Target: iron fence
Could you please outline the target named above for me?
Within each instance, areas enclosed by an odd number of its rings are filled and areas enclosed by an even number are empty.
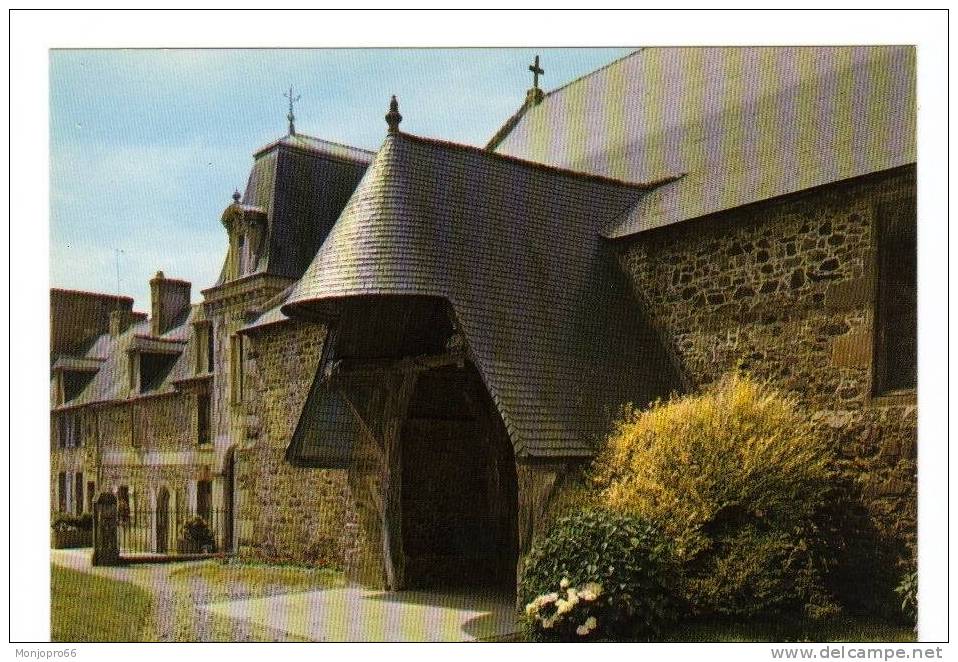
[[[224,509],[213,509],[202,512],[172,507],[167,509],[152,509],[120,510],[117,531],[120,554],[141,553],[176,554],[225,551],[230,548],[231,527],[230,512]]]

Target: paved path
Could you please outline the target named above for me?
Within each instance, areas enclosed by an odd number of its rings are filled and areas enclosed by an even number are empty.
[[[223,616],[278,628],[294,636],[317,641],[341,642],[388,641],[463,641],[506,638],[516,631],[515,608],[511,596],[496,594],[418,592],[406,591],[395,593],[373,591],[357,587],[337,588],[217,603],[202,607]]]
[[[149,638],[156,641],[461,641],[508,638],[516,629],[513,597],[505,594],[409,592],[388,593],[353,587],[279,593],[265,597],[250,597],[214,602],[204,586],[171,579],[169,574],[179,568],[206,563],[202,561],[160,564],[139,564],[114,568],[90,567],[90,549],[80,550],[51,550],[52,563],[80,571],[129,582],[148,589],[154,596],[155,631]]]

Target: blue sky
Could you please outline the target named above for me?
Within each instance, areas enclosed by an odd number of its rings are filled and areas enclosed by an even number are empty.
[[[546,72],[539,85],[552,90],[623,55],[632,49],[577,49],[103,50],[55,50],[50,53],[50,174],[51,178],[50,269],[51,286],[133,295],[137,310],[149,310],[149,278],[157,271],[193,282],[193,301],[201,300],[200,290],[213,285],[226,247],[225,234],[218,220],[234,189],[243,190],[255,150],[286,133],[286,90],[291,83],[302,97],[295,110],[297,132],[376,150],[385,136],[385,114],[390,93],[398,96],[406,132],[482,146],[521,103],[532,79],[527,67],[537,52]]]

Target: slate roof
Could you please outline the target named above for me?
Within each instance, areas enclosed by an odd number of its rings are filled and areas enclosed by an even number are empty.
[[[129,359],[129,350],[176,352],[178,356],[169,372],[155,389],[151,390],[149,394],[169,393],[175,390],[174,382],[192,376],[195,363],[195,336],[192,332],[193,322],[202,318],[202,304],[190,306],[190,312],[176,326],[157,338],[150,336],[150,321],[142,320],[134,323],[122,333],[114,337],[107,333],[98,337],[84,357],[78,357],[79,362],[88,363],[95,359],[100,365],[95,375],[77,396],[55,409],[71,408],[76,406],[123,400],[141,395],[130,390]]]
[[[105,359],[99,358],[61,356],[57,358],[52,367],[53,372],[60,370],[71,372],[97,372]]]
[[[846,47],[645,48],[546,95],[542,102],[526,111],[497,148],[497,152],[563,167],[635,181],[649,181],[668,176],[685,175],[642,199],[631,213],[606,229],[608,237],[620,237],[836,181],[916,162],[915,48],[910,46]]]
[[[595,438],[607,430],[611,409],[630,401],[644,405],[673,386],[672,370],[644,322],[599,228],[635,205],[646,187],[541,166],[478,149],[399,133],[388,137],[302,279],[295,285],[281,311],[292,318],[340,298],[381,295],[442,297],[450,302],[475,363],[511,437],[518,457],[585,456],[593,453]]]
[[[244,209],[262,211],[267,217],[267,244],[257,264],[252,267],[250,273],[266,273],[297,279],[303,272],[374,155],[369,151],[300,134],[284,136],[257,151],[242,199]],[[216,285],[222,285],[226,279],[225,262]]]
[[[241,330],[245,332],[259,329],[271,325],[288,321],[289,317],[282,311],[282,307],[286,302],[289,295],[295,286],[293,284],[264,303],[260,308],[259,313],[255,319],[245,325]]]

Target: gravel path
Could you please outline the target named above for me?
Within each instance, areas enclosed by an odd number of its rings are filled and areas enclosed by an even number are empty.
[[[514,598],[493,593],[415,592],[388,593],[347,586],[339,573],[314,569],[221,562],[216,560],[128,565],[114,568],[90,567],[90,550],[52,550],[52,562],[79,571],[125,581],[147,589],[153,596],[154,617],[143,639],[162,642],[353,641],[455,641],[483,639],[501,640],[515,632]]]
[[[139,564],[121,567],[91,567],[89,549],[79,550],[51,550],[51,562],[76,570],[132,583],[150,591],[153,596],[154,618],[144,636],[144,640],[164,642],[179,641],[216,641],[239,642],[266,641],[309,641],[299,636],[246,619],[217,614],[202,608],[205,604],[262,595],[264,590],[253,591],[238,582],[232,583],[223,591],[196,577],[177,577],[185,568],[200,567],[214,562],[207,561],[155,564]],[[266,593],[284,593],[284,586],[273,586],[266,589]]]

